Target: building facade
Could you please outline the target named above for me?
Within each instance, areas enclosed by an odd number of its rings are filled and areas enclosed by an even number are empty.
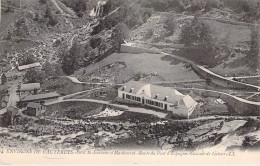
[[[28,103],[32,102],[39,103],[44,103],[48,101],[56,100],[56,99],[61,96],[59,94],[55,92],[50,92],[52,93],[47,93],[34,95],[30,95],[25,97],[21,99],[22,102],[27,104]]]
[[[7,77],[7,82],[10,82],[18,79],[22,77],[23,73],[21,72],[14,71],[10,71],[10,72],[5,73],[6,79]]]
[[[32,102],[27,105],[27,109],[26,109],[25,113],[30,116],[41,116],[45,111],[46,113],[46,106],[43,105],[39,103],[34,103]]]
[[[119,101],[125,102],[125,103],[142,105],[164,111],[170,112],[174,115],[184,118],[189,118],[189,117],[193,112],[197,104],[197,103],[192,97],[188,95],[184,95],[178,91],[169,87],[165,87],[149,84],[134,81],[130,81],[123,86],[118,89],[118,95]]]
[[[35,95],[39,93],[41,89],[40,84],[41,83],[30,83],[28,84],[21,84],[19,89],[20,97],[24,97],[30,95]]]

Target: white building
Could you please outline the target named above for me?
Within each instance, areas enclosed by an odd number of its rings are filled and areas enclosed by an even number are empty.
[[[183,118],[189,118],[189,117],[193,112],[197,104],[197,103],[192,97],[188,95],[184,95],[178,91],[169,87],[165,87],[149,84],[134,81],[130,81],[123,86],[118,89],[118,96],[119,100],[126,103],[137,104],[154,108],[161,110],[172,112],[172,114]]]

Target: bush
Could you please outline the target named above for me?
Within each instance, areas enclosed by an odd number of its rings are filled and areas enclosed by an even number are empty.
[[[39,69],[31,68],[33,69],[29,69],[26,73],[23,78],[23,81],[26,83],[42,83],[46,77],[45,73]]]
[[[176,23],[175,18],[171,17],[172,18],[168,17],[167,18],[165,21],[165,26],[163,27],[167,30],[168,34],[166,34],[170,36],[171,34],[172,36],[175,30]]]
[[[90,46],[94,49],[100,45],[102,41],[100,37],[96,38],[91,38],[90,42]]]
[[[183,49],[182,52],[184,49],[183,55],[192,60],[198,63],[202,64],[206,64],[212,67],[212,66],[216,65],[216,61],[212,60],[208,62],[208,59],[214,59],[216,54],[216,46],[211,34],[211,30],[210,30],[209,26],[202,21],[195,17],[191,22],[187,22],[183,28],[180,35],[180,42],[184,43],[188,48]]]
[[[68,7],[73,9],[76,13],[78,17],[82,17],[84,12],[86,11],[87,7],[86,1],[82,0],[72,0],[74,1],[68,0],[63,0],[63,3]]]
[[[19,56],[18,59],[18,63],[20,66],[25,65],[31,64],[36,62],[36,61],[33,55],[26,55],[22,56]]]

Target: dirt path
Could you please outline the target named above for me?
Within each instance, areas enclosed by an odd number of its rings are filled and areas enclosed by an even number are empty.
[[[14,85],[9,89],[9,96],[10,94],[9,100],[7,104],[7,107],[2,109],[0,111],[0,115],[4,114],[7,110],[5,109],[10,106],[12,106],[16,107],[16,102],[19,101],[19,96],[17,94],[16,89],[17,91],[17,87],[18,86]]]

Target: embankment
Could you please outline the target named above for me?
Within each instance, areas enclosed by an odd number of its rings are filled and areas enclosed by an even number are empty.
[[[259,116],[260,114],[260,102],[254,102],[243,99],[223,92],[221,92],[210,90],[201,89],[193,88],[174,88],[182,92],[189,93],[192,91],[195,95],[196,94],[207,97],[212,97],[219,98],[228,103],[234,110],[234,111],[240,115],[249,116]]]
[[[216,74],[202,66],[197,65],[193,64],[192,63],[192,67],[194,70],[196,72],[201,76],[211,83],[227,88],[240,89],[242,89],[250,91],[259,91],[260,89],[260,87],[258,86],[253,85],[240,82],[230,79],[224,77]]]

